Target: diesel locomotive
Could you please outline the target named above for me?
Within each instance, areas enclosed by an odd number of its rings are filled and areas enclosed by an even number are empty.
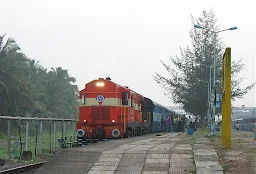
[[[168,119],[171,119],[173,116],[178,115],[175,111],[157,103],[150,99],[141,95],[125,86],[122,86],[114,82],[109,78],[99,78],[86,84],[84,89],[81,90],[79,96],[80,100],[79,117],[77,124],[77,136],[80,143],[85,140],[99,139],[97,140],[106,139],[126,138],[130,136],[137,136],[149,133],[166,131],[166,128]]]

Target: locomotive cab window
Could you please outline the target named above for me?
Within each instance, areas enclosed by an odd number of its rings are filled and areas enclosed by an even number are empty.
[[[128,105],[128,92],[122,92],[122,105]]]
[[[82,103],[85,104],[86,96],[85,92],[83,95],[82,93]]]
[[[134,95],[131,95],[131,107],[134,107]]]

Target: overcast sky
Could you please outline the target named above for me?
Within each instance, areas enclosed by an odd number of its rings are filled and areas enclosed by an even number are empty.
[[[232,0],[217,0],[210,2],[204,0],[184,1],[157,0],[153,1],[147,0],[131,0],[127,1],[117,0],[104,0],[100,1],[94,0],[43,0],[39,1],[31,0],[6,0],[1,2],[0,19],[0,35],[7,33],[7,37],[13,37],[20,46],[22,50],[28,57],[40,61],[43,66],[47,68],[60,66],[68,70],[71,76],[76,78],[79,89],[82,89],[87,82],[100,77],[110,77],[115,82],[130,88],[164,105],[174,105],[172,101],[163,94],[164,90],[160,88],[152,78],[154,71],[166,74],[161,65],[160,60],[167,62],[169,61],[169,56],[175,56],[180,54],[179,50],[180,46],[185,46],[190,43],[189,31],[191,28],[191,15],[198,17],[201,13],[203,9],[209,10],[212,8],[215,12],[219,20],[221,28],[225,28],[233,26],[237,26],[239,30],[223,32],[221,35],[227,46],[232,48],[232,60],[238,60],[242,58],[246,69],[241,75],[246,78],[241,86],[245,86],[255,81],[256,25],[256,19],[255,3],[253,0],[244,2]],[[255,106],[255,88],[242,99],[238,100],[233,103],[236,107],[244,104],[247,106]]]

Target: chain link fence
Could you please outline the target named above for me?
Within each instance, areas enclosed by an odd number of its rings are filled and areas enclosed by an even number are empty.
[[[53,153],[64,147],[73,147],[76,143],[76,123],[75,119],[64,119],[44,118],[16,117],[4,116],[0,116],[0,159],[22,159],[26,160],[26,158],[30,159],[34,156],[49,153]]]

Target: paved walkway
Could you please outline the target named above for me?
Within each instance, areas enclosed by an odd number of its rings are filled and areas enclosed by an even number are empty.
[[[188,144],[180,144],[180,139],[176,135],[178,134],[167,134],[160,137],[152,138],[145,140],[138,141],[124,145],[122,145],[112,150],[103,152],[100,156],[97,161],[90,170],[89,174],[103,173],[110,174],[118,173],[123,174],[166,174],[181,174],[185,173],[212,174],[210,173],[218,174],[222,174],[223,169],[219,163],[218,155],[217,154],[210,142],[207,138],[200,138],[193,147]]]
[[[219,158],[214,148],[215,147],[211,145],[211,143],[208,138],[199,138],[196,143],[193,147],[194,159],[196,166],[197,172],[195,173],[200,174],[223,174],[223,169],[219,162]]]
[[[190,173],[195,171],[195,166],[193,158],[193,153],[191,145],[184,144],[178,145],[179,138],[175,138],[178,134],[171,133],[159,137],[151,138],[145,140],[141,140],[119,146],[119,147],[112,149],[108,151],[104,151],[93,165],[88,174],[96,174],[100,173],[111,174],[142,174],[161,174],[176,173],[174,174],[183,173]]]
[[[36,172],[36,174],[49,173],[59,173],[63,174],[70,173],[96,174],[100,173],[107,174],[186,174],[197,173],[204,174],[217,173],[222,173],[222,168],[218,162],[218,157],[214,149],[210,144],[209,140],[205,138],[199,139],[194,146],[190,145],[192,139],[184,134],[174,133],[168,133],[161,136],[152,135],[120,140],[115,140],[94,144],[87,146],[78,148],[64,149],[64,150]],[[184,137],[187,137],[186,141],[184,141]]]

